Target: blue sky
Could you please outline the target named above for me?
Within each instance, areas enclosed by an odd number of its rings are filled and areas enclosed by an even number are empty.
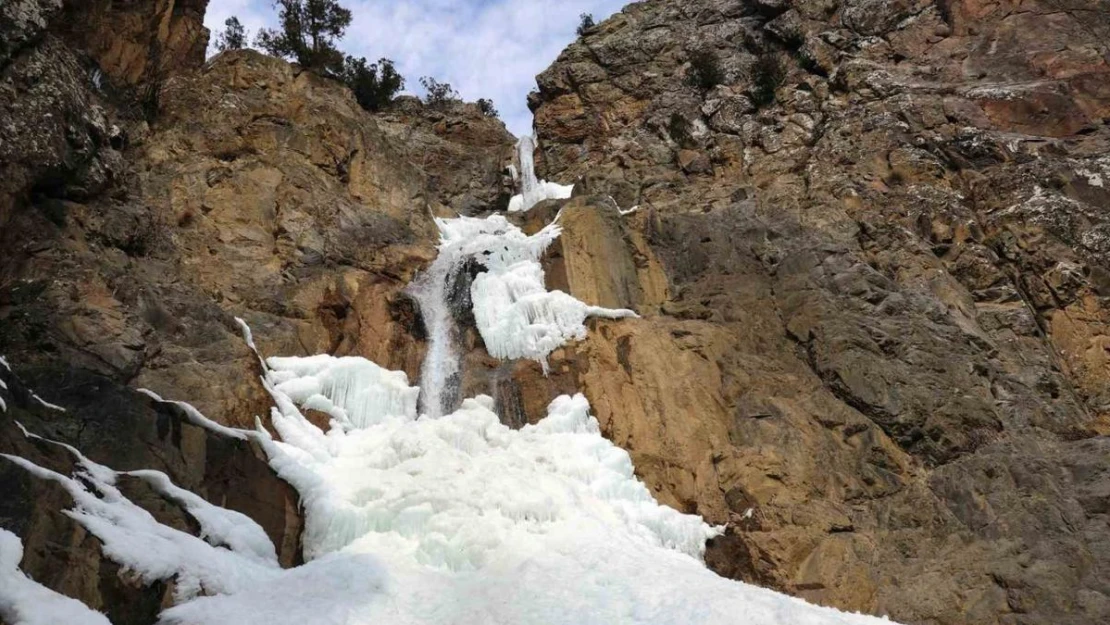
[[[392,59],[406,78],[406,92],[420,94],[419,77],[427,75],[452,84],[465,99],[492,98],[510,130],[517,135],[530,133],[531,115],[526,106],[526,94],[535,87],[534,76],[547,67],[574,37],[580,13],[592,13],[599,22],[618,10],[630,0],[339,0],[353,12],[353,21],[340,47],[346,52],[373,60],[383,57]],[[234,14],[245,24],[251,41],[260,27],[274,25],[276,12],[270,0],[210,0],[205,23],[214,33],[222,29],[225,19]]]

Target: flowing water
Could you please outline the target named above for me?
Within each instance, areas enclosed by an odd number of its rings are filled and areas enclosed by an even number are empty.
[[[440,253],[430,267],[409,286],[407,292],[417,301],[427,334],[428,348],[421,370],[420,383],[421,392],[419,405],[421,413],[436,418],[452,410],[457,402],[461,379],[461,367],[454,307],[450,296],[454,291],[453,284],[459,277],[464,262],[455,249],[441,249]]]

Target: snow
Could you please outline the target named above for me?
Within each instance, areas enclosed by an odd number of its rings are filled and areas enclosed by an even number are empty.
[[[363,428],[394,415],[415,416],[419,389],[410,387],[405,373],[386,370],[365,359],[349,357],[337,358],[326,354],[305,358],[270,358],[266,361],[268,368],[267,379],[277,391],[282,393],[298,404],[327,414],[345,428]]]
[[[33,398],[46,408],[62,412],[67,411],[62,407],[51,403],[46,401],[36,394],[32,392],[31,394]]]
[[[176,486],[164,473],[151,470],[128,471],[126,475],[143,479],[159,494],[183,507],[200,525],[200,537],[211,544],[218,546],[225,546],[231,550],[270,566],[277,566],[277,559],[275,547],[261,527],[251,519],[241,513],[213,505],[191,492]]]
[[[74,509],[65,512],[100,540],[104,554],[145,585],[176,577],[174,596],[176,602],[183,602],[202,594],[231,594],[273,579],[281,570],[275,565],[263,564],[251,554],[247,555],[221,547],[213,546],[202,539],[158,523],[149,513],[129,500],[104,476],[115,472],[82,458],[80,464],[87,468],[79,474],[95,491],[90,491],[83,482],[46,469],[20,457],[0,454],[36,477],[59,483],[74,499]]]
[[[529,136],[524,136],[518,142],[517,146],[520,169],[521,189],[522,193],[511,198],[508,208],[508,212],[526,212],[541,201],[552,199],[563,199],[570,198],[573,192],[573,185],[564,185],[537,179],[534,167],[534,152],[536,145],[535,140]],[[512,169],[513,177],[516,181],[516,170]]]
[[[178,401],[165,400],[153,391],[140,387],[137,391],[146,395],[158,402],[172,404],[178,406],[184,413],[190,423],[210,430],[227,437],[246,440],[249,437],[243,431],[221,425],[207,418],[194,407],[184,402]]]
[[[235,322],[240,328],[244,341],[247,345],[256,355],[263,370],[265,370],[266,365],[260,354],[254,341],[252,332],[248,324],[241,318],[235,316]]]
[[[51,440],[30,432],[17,421],[17,425],[24,436],[62,447],[72,455],[80,469],[79,475],[103,496],[103,501],[111,504],[116,515],[140,517],[144,524],[154,519],[128,501],[115,487],[121,474],[139,478],[168,500],[180,505],[200,526],[200,537],[214,546],[226,546],[231,551],[270,567],[278,567],[278,559],[272,542],[260,525],[244,514],[210,504],[201,497],[173,484],[169,476],[159,471],[142,470],[119,473],[92,461],[71,445]],[[89,491],[79,482],[39,467],[39,475],[62,484],[68,490],[73,489],[86,493],[73,496],[78,505]],[[94,506],[85,508],[85,512],[97,513],[101,508]],[[190,534],[180,534],[188,537],[187,543],[196,540]]]
[[[752,625],[871,625],[888,621],[811,605],[795,598],[718,577],[701,563],[706,539],[721,532],[699,518],[659,505],[635,475],[629,454],[606,440],[582,395],[557,397],[541,422],[515,431],[501,424],[487,396],[465,400],[460,409],[439,419],[415,416],[411,403],[365,402],[351,395],[351,389],[318,382],[360,372],[350,384],[389,386],[370,394],[388,398],[402,378],[368,363],[311,357],[269,359],[265,382],[276,403],[272,421],[282,440],[276,441],[264,430],[240,433],[261,443],[276,471],[299,491],[306,516],[304,565],[284,571],[274,564],[268,539],[252,521],[192,497],[155,472],[132,472],[196,517],[208,542],[158,523],[113,486],[119,474],[64,445],[78,460],[81,480],[69,478],[16,457],[4,456],[34,475],[60,484],[74,497],[75,509],[67,513],[102,541],[104,553],[143,583],[176,577],[175,605],[162,612],[161,623],[187,625],[322,625],[482,623],[514,625],[733,624],[741,614]],[[327,402],[348,411],[349,421],[366,425],[347,429],[335,420],[325,433],[307,420],[299,403],[281,388],[301,389],[318,385]],[[384,407],[402,405],[405,414],[387,414]]]
[[[44,438],[30,432],[21,424],[15,423],[25,437],[42,441],[64,448],[73,456],[80,468],[80,475],[87,479],[97,490],[122,500],[122,495],[114,488],[120,475],[126,475],[144,480],[157,492],[169,500],[178,504],[199,523],[201,538],[216,546],[226,546],[231,550],[271,567],[278,565],[275,548],[263,529],[254,521],[241,513],[215,506],[189,491],[178,487],[162,472],[150,470],[138,470],[120,473],[94,462],[70,445]],[[48,479],[60,478],[64,486],[68,478],[53,474]],[[127,509],[129,505],[123,504],[120,509]]]
[[[0,527],[0,621],[13,625],[112,625],[104,615],[89,608],[79,601],[60,594],[34,581],[21,572],[18,567],[23,555],[23,544],[16,535]]]
[[[50,403],[44,400],[38,395],[32,392],[31,397],[47,408],[62,412],[66,412],[63,407]],[[6,412],[7,408],[6,403],[3,398],[0,398],[0,411]],[[2,357],[0,357],[0,365],[4,366],[10,373],[11,370],[6,360]],[[0,390],[8,390],[8,386],[4,380],[0,379]]]
[[[367,427],[348,430],[333,424],[326,433],[304,419],[300,405],[279,386],[298,388],[299,375],[315,378],[325,374],[315,359],[267,360],[274,369],[266,378],[277,406],[272,420],[283,441],[266,440],[273,467],[301,493],[307,524],[303,542],[308,563],[265,584],[253,585],[240,592],[198,598],[165,611],[165,623],[213,624],[348,623],[434,624],[439,623],[571,624],[648,623],[654,624],[735,623],[738,613],[758,625],[872,624],[886,621],[813,606],[788,596],[719,578],[700,563],[706,539],[720,532],[696,517],[659,505],[635,475],[629,454],[605,440],[582,395],[557,397],[541,422],[515,432],[500,423],[487,396],[465,400],[459,410],[438,419],[410,414],[366,416]]]

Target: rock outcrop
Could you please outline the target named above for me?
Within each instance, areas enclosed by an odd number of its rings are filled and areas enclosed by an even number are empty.
[[[256,416],[267,420],[272,402],[259,381],[259,367],[234,318],[248,321],[264,354],[358,354],[416,377],[424,349],[418,312],[402,290],[434,256],[437,237],[432,214],[494,208],[513,141],[502,124],[467,104],[433,110],[409,101],[385,116],[362,111],[347,87],[249,49],[221,55],[204,64],[203,2],[69,2],[29,0],[0,8],[0,119],[0,351],[12,368],[0,371],[8,388],[0,387],[0,453],[14,453],[68,473],[72,461],[58,448],[25,440],[18,427],[72,445],[117,470],[156,469],[219,505],[245,512],[268,529],[286,566],[299,560],[300,511],[295,493],[269,470],[260,451],[241,441],[223,440],[183,420],[176,410],[135,391],[141,388],[190,403],[219,423],[252,428]],[[5,497],[0,523],[25,541],[23,570],[44,584],[106,611],[114,623],[151,623],[164,604],[165,588],[130,588],[92,539],[60,512],[70,505],[67,495],[4,461],[0,481]],[[139,489],[132,498],[175,527],[196,530],[181,509]],[[53,411],[36,402],[31,392],[67,411]]]
[[[817,602],[882,614],[909,623],[1091,623],[1110,619],[1108,520],[1107,320],[1103,212],[1110,203],[1108,8],[1105,2],[655,1],[637,3],[588,32],[543,73],[532,99],[546,179],[579,183],[580,203],[596,220],[617,221],[617,209],[640,208],[607,231],[571,220],[553,274],[563,273],[571,292],[589,303],[635,306],[644,320],[597,323],[590,339],[552,362],[570,386],[584,388],[608,435],[631,452],[639,473],[662,500],[730,527],[706,557],[720,573],[771,585]]]
[[[506,175],[505,166],[512,161],[515,139],[499,119],[483,114],[477,104],[449,101],[436,105],[429,105],[412,96],[402,96],[374,119],[384,134],[405,151],[409,162],[422,172],[430,201],[438,203],[446,216],[479,214],[493,210],[504,210],[514,192],[511,178]]]

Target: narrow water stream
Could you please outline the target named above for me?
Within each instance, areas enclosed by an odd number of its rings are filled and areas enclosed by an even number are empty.
[[[465,260],[456,248],[441,246],[440,253],[430,267],[410,284],[408,292],[418,303],[428,337],[428,350],[422,365],[419,384],[421,391],[419,405],[420,413],[437,418],[453,409],[458,400],[462,372],[458,347],[458,334],[452,302],[453,282],[457,280]]]

